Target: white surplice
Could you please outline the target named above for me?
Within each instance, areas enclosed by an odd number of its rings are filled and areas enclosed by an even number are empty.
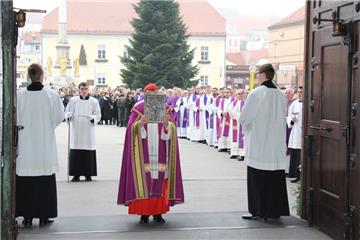
[[[245,140],[245,161],[248,166],[256,169],[265,170],[285,170],[286,146],[286,123],[285,100],[281,91],[275,88],[268,88],[265,86],[260,86],[251,92],[247,98],[244,107],[240,116],[240,123],[244,126]]]
[[[218,109],[218,113],[217,113],[220,120],[221,122],[221,118],[222,118],[221,126],[221,130],[220,137],[218,141],[218,146],[219,150],[222,149],[230,149],[231,145],[231,138],[232,140],[230,129],[228,136],[224,136],[224,132],[226,124],[226,119],[225,115],[224,117],[221,117],[221,115],[223,112],[227,113],[231,103],[231,99],[230,97],[228,98],[223,98],[220,102],[219,108]],[[224,101],[223,108],[222,107],[222,101]],[[228,124],[231,124],[231,120],[230,123]]]
[[[288,147],[292,149],[301,149],[302,147],[302,105],[303,107],[302,101],[298,100],[295,100],[290,106],[288,111],[287,124],[289,128],[292,128],[289,139]],[[291,122],[292,116],[293,114],[296,118],[296,120],[292,126]]]
[[[98,100],[90,96],[88,99],[82,99],[78,96],[70,99],[69,103],[66,108],[65,115],[67,119],[70,118],[71,127],[70,136],[70,148],[78,150],[95,150],[95,129],[97,124],[101,118],[101,112]]]
[[[59,95],[54,91],[45,87],[39,91],[29,91],[25,88],[20,90],[17,95],[17,125],[23,127],[23,129],[19,131],[18,152],[16,167],[16,174],[19,176],[46,176],[54,174],[58,171],[58,160],[55,133],[55,129],[64,119],[64,107]]]

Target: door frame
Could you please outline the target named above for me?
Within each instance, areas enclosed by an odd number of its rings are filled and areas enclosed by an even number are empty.
[[[1,164],[1,239],[16,239],[17,233],[17,225],[15,219],[15,197],[16,169],[15,165],[16,157],[16,141],[15,137],[16,113],[16,53],[17,27],[15,24],[15,15],[13,11],[13,0],[8,0],[6,1],[1,1],[1,28],[2,32],[1,36],[2,46],[1,44],[3,77],[2,88],[3,92],[2,99],[2,141]]]

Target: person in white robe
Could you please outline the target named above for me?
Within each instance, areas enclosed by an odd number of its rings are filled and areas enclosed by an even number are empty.
[[[220,120],[220,132],[218,142],[218,148],[220,152],[225,152],[230,149],[231,145],[230,123],[230,116],[228,112],[228,110],[232,100],[231,95],[230,89],[224,89],[224,97],[220,102],[220,106],[218,107],[218,111],[217,113]]]
[[[189,112],[188,111],[186,108],[188,95],[188,91],[187,90],[183,90],[185,91],[182,91],[181,96],[177,101],[174,110],[177,112],[178,116],[179,125],[177,127],[177,131],[178,137],[182,138],[186,138],[187,136],[187,129]]]
[[[69,175],[73,176],[72,181],[75,182],[80,181],[80,176],[85,176],[85,181],[92,181],[92,176],[97,176],[96,150],[95,143],[95,129],[97,124],[101,118],[101,111],[98,100],[89,95],[89,88],[87,83],[83,82],[79,84],[80,96],[71,98],[65,112],[66,118],[70,123],[70,140]]]
[[[260,86],[251,92],[247,98],[242,112],[240,116],[240,123],[243,125],[245,133],[245,161],[247,168],[248,208],[250,215],[243,215],[243,219],[253,219],[262,218],[265,220],[269,218],[279,219],[282,216],[289,216],[289,208],[286,183],[285,172],[286,142],[286,126],[285,99],[281,91],[275,85],[272,81],[275,74],[275,71],[271,64],[265,64],[258,67],[257,74],[257,79]]]
[[[294,100],[294,95],[295,93],[293,88],[287,88],[284,90],[284,94],[286,99],[286,113],[288,116],[288,111],[290,106],[295,99]],[[286,166],[285,171],[287,175],[289,172],[290,162],[290,158],[291,152],[290,148],[287,148],[286,157]],[[286,143],[288,146],[290,134],[292,129],[287,126],[286,127]]]
[[[213,102],[214,104],[215,98],[212,92],[214,90],[210,88],[207,88],[206,97],[206,103],[204,104],[204,108],[206,112],[206,130],[205,139],[208,146],[214,146],[214,130],[216,125],[214,125],[214,120],[215,116],[213,106],[214,108]]]
[[[291,155],[290,153],[290,157],[289,178],[296,178],[290,182],[297,182],[300,178],[300,174],[298,169],[300,164],[301,157],[302,141],[302,114],[303,90],[300,86],[297,92],[298,94],[298,99],[294,101],[290,106],[288,111],[287,124],[290,129],[291,127],[291,132],[290,134],[288,146],[290,149]]]
[[[221,131],[221,126],[220,119],[218,113],[220,110],[220,104],[222,100],[224,97],[224,89],[222,88],[220,88],[219,93],[219,95],[215,97],[212,108],[214,116],[214,120],[213,118],[214,124],[213,136],[214,142],[214,147],[217,148],[218,148],[220,135]]]
[[[196,142],[205,143],[206,123],[206,114],[204,101],[206,100],[206,96],[201,90],[200,93],[195,101],[195,103],[193,107],[194,119],[194,127],[191,135],[191,139],[189,140]]]
[[[236,91],[236,98],[230,106],[231,106],[229,111],[231,119],[230,132],[232,135],[231,147],[230,152],[230,158],[239,158],[239,160],[243,160],[244,155],[245,157],[244,140],[242,126],[239,121],[240,115],[245,102],[245,92],[243,89],[239,89],[241,90]]]
[[[194,137],[192,137],[195,125],[195,111],[194,113],[195,103],[198,96],[194,87],[192,90],[191,88],[191,93],[187,99],[187,102],[186,107],[189,113],[189,122],[187,130],[187,137],[190,141],[192,138]]]
[[[17,95],[17,126],[19,127],[18,152],[16,163],[16,217],[20,216],[24,218],[23,225],[31,227],[33,218],[40,218],[39,222],[40,226],[46,225],[54,221],[50,219],[57,217],[57,201],[56,178],[55,174],[58,170],[58,159],[55,133],[55,129],[64,119],[64,106],[58,94],[52,90],[43,86],[44,72],[41,66],[37,64],[31,64],[28,69],[28,75],[31,81],[29,86],[20,90]]]

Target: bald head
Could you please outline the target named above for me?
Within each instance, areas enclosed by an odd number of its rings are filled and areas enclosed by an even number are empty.
[[[292,100],[293,98],[295,93],[294,89],[290,88],[286,88],[284,92],[285,95],[288,100]]]

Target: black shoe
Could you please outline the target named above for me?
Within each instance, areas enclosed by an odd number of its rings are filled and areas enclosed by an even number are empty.
[[[78,176],[74,176],[71,181],[74,182],[79,182],[80,181],[80,177]]]
[[[239,158],[238,156],[238,161],[244,161],[244,156],[240,156]]]
[[[24,218],[22,223],[23,223],[24,226],[32,226],[32,220],[34,219],[30,218]]]
[[[234,155],[232,155],[231,154],[230,159],[236,159],[238,157]]]
[[[86,176],[86,177],[85,181],[89,181],[88,182],[92,181],[92,180],[91,176]]]
[[[140,218],[139,223],[142,224],[147,224],[149,220],[149,216],[145,215],[142,215]]]
[[[50,219],[46,218],[48,219],[41,218],[39,222],[40,227],[41,226],[44,226],[50,224],[54,222],[55,221]]]
[[[251,215],[253,214],[245,214],[247,215],[242,215],[242,218],[246,220],[256,220],[259,218],[256,216]]]
[[[219,149],[218,152],[227,152],[227,149],[225,148],[221,149]]]
[[[300,178],[297,178],[290,181],[292,183],[296,183],[300,181]]]
[[[153,217],[155,222],[160,223],[165,223],[166,222],[162,217],[162,215],[154,215]]]
[[[74,182],[79,182],[80,180],[80,176],[74,176],[71,181]]]

